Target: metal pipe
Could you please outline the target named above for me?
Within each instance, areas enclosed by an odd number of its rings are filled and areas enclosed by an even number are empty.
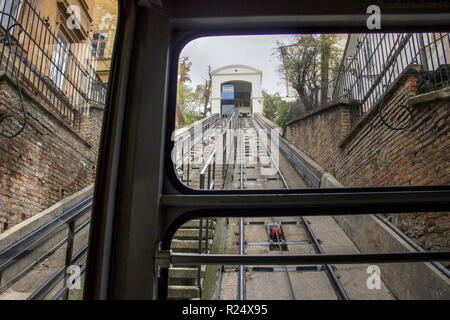
[[[209,222],[210,218],[206,218],[206,222],[205,239],[205,253],[208,254],[208,247],[209,243],[208,242],[209,234],[208,230],[209,232]],[[202,235],[203,237],[203,234]]]
[[[415,262],[420,262],[438,260],[450,260],[450,251],[442,251],[440,252],[399,252],[385,253],[353,254],[330,254],[298,255],[248,255],[226,254],[193,254],[171,253],[167,259],[158,261],[160,265],[184,265],[188,264],[193,265],[271,265],[306,265],[317,264],[321,265],[328,264],[354,264],[377,263],[392,263]]]

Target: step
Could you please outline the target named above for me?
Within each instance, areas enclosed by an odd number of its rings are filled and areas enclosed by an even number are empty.
[[[174,267],[169,269],[169,285],[175,285],[196,286],[197,282],[198,268],[194,267],[190,268],[189,267],[185,268],[181,267]],[[203,277],[204,273],[204,268],[201,268],[201,277]]]
[[[180,229],[197,228],[197,232],[198,232],[199,224],[199,219],[194,219],[187,222],[180,227]],[[213,229],[215,225],[215,220],[211,219],[208,227],[211,229]],[[207,229],[206,228],[206,222],[207,221],[203,220],[203,228]]]
[[[187,267],[173,267],[169,268],[169,277],[174,278],[182,279],[191,278],[197,278],[197,274],[198,270],[196,267],[191,268]],[[204,268],[202,268],[201,273],[202,277],[204,273]]]
[[[179,240],[173,239],[171,245],[171,250],[173,250],[173,252],[181,252],[198,253],[199,241],[197,240]],[[208,249],[210,249],[212,245],[212,240],[208,240]],[[203,240],[202,242],[202,249],[204,253],[204,250],[205,243]]]
[[[199,236],[199,229],[191,228],[189,229],[178,229],[174,236],[174,239],[183,240],[198,240]],[[206,239],[206,223],[204,223],[203,226],[202,239]],[[213,238],[213,234],[214,234],[212,230],[208,230],[208,238],[211,239]]]
[[[199,288],[196,287],[198,286],[168,286],[168,298],[171,299],[189,300],[190,299],[199,298],[200,293]]]

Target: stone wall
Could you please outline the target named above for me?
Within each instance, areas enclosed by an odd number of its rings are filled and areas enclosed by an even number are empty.
[[[389,88],[385,97],[385,101],[377,101],[367,113],[353,126],[354,108],[347,101],[328,106],[287,124],[284,134],[285,138],[314,160],[346,187],[381,186],[450,185],[449,109],[450,93],[449,88],[417,96],[418,75],[414,68],[408,68],[402,74]],[[450,249],[450,217],[448,213],[430,213],[395,215],[395,222],[402,231],[414,238],[426,249],[445,250]],[[388,124],[400,127],[407,125],[412,116],[411,126],[403,130],[393,130],[382,123],[378,109],[383,102],[382,114]]]
[[[54,111],[50,112],[48,107],[27,90],[22,88],[24,103],[28,117],[26,126],[23,132],[16,137],[8,139],[0,136],[0,232],[11,227],[44,210],[66,197],[94,183],[98,150],[98,145],[103,111],[99,108],[90,110],[89,114],[80,118],[80,130],[76,131],[70,126]],[[0,77],[0,111],[14,115],[16,119],[23,119],[16,83],[3,73]],[[0,126],[0,132],[12,132],[20,124],[6,119]]]

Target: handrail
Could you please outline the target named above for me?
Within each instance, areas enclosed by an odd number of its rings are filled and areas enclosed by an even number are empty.
[[[208,170],[208,190],[210,190],[214,189],[215,179],[215,173],[216,157],[217,149],[214,149],[210,156],[206,162],[204,167],[203,168],[200,173],[200,189],[204,189],[204,183],[206,170]],[[212,167],[212,180],[211,177],[211,165]]]
[[[66,258],[65,265],[59,269],[36,290],[30,295],[29,299],[37,299],[45,297],[61,280],[67,277],[66,270],[71,265],[78,264],[80,260],[86,256],[87,252],[87,244],[73,256],[73,252],[74,236],[90,224],[90,218],[85,221],[77,227],[75,227],[75,222],[92,208],[93,200],[93,196],[89,196],[42,226],[34,230],[22,238],[6,248],[0,251],[0,293],[11,287],[14,283],[27,274],[36,265],[52,254],[59,248],[66,243]],[[47,250],[35,260],[27,265],[15,275],[5,283],[1,283],[1,275],[5,270],[16,262],[30,254],[43,243],[63,230],[66,226],[68,229],[68,233],[66,237]],[[63,289],[64,299],[68,298],[69,289],[64,284]],[[85,268],[81,268],[81,272],[79,276],[84,273]]]
[[[209,119],[203,121],[202,126],[202,133],[207,130],[204,129],[204,128],[212,124],[215,120],[217,125],[219,119],[220,119],[217,114]],[[188,131],[181,139],[175,142],[175,147],[185,139],[188,138],[192,138],[192,137],[194,133],[195,127],[193,127],[188,130]]]
[[[184,136],[174,144],[175,155],[174,166],[176,171],[181,168],[182,172],[182,180],[184,177],[184,169],[186,159],[187,161],[187,176],[185,181],[188,187],[190,183],[190,153],[193,148],[199,143],[203,141],[203,137],[192,144],[191,145],[191,140],[195,140],[195,135],[193,138],[194,131],[194,127],[189,130],[185,136]],[[210,125],[215,122],[214,126],[211,128],[214,129],[218,124],[220,119],[217,115],[207,120],[202,123],[202,136],[210,129]],[[180,147],[181,143],[181,156],[177,159],[177,151]],[[186,141],[187,143],[187,147],[185,150]]]
[[[200,189],[205,189],[205,175],[207,169],[208,171],[208,190],[214,189],[215,181],[216,156],[216,149],[214,149],[204,166],[200,173]],[[199,254],[202,254],[203,224],[203,217],[199,221],[199,239],[198,250]],[[206,218],[205,241],[205,253],[208,254],[209,236],[209,228],[210,218]],[[197,269],[197,286],[200,292],[201,297],[201,289],[202,291],[201,282],[201,266],[199,265]]]

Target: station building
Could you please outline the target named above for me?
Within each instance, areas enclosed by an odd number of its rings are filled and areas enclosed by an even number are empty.
[[[216,69],[212,74],[212,114],[231,114],[237,110],[240,114],[250,115],[254,113],[263,113],[262,78],[262,71],[256,69],[252,67],[243,65],[229,65]]]

